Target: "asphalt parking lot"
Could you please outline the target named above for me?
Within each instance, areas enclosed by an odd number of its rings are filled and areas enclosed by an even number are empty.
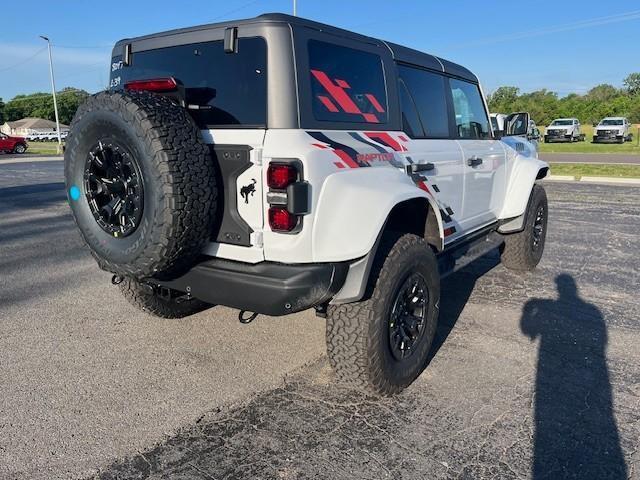
[[[280,478],[407,478],[640,478],[640,306],[636,298],[640,279],[639,240],[640,191],[637,187],[548,183],[551,216],[546,254],[538,270],[520,276],[501,267],[493,253],[444,281],[441,318],[432,360],[423,375],[405,393],[390,399],[369,398],[334,384],[324,353],[324,321],[307,312],[276,319],[261,317],[246,327],[237,321],[237,312],[219,306],[183,320],[159,320],[141,313],[124,302],[106,274],[98,270],[73,227],[62,185],[62,161],[0,165],[0,378],[0,478]]]

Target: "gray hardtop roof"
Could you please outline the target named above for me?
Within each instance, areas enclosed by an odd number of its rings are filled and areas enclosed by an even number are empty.
[[[477,77],[470,71],[464,67],[444,59],[393,43],[378,39],[310,20],[281,13],[268,13],[253,18],[227,21],[167,31],[138,37],[123,39],[117,42],[115,47],[142,40],[212,29],[266,23],[281,23],[300,27],[304,27],[337,35],[349,39],[384,45],[391,51],[394,60],[401,62],[408,63],[439,71],[474,82],[478,82]]]

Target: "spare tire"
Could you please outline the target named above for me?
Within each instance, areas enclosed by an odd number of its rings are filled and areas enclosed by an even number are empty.
[[[85,241],[101,268],[119,275],[140,279],[151,277],[166,279],[182,274],[192,266],[211,236],[217,197],[215,168],[209,151],[192,119],[185,110],[168,98],[148,92],[103,92],[92,96],[79,108],[72,122],[65,152],[65,179],[68,198],[76,222]]]

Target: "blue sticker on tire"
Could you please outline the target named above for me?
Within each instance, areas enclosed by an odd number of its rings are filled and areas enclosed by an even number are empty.
[[[72,200],[76,201],[80,198],[81,194],[81,192],[79,188],[76,186],[74,185],[70,187],[69,191],[69,195]]]

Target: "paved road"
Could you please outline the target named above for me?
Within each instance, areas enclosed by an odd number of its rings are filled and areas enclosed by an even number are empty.
[[[617,163],[622,164],[636,164],[640,165],[640,155],[636,154],[597,154],[575,153],[541,153],[540,157],[547,162],[566,163],[608,163],[613,164]]]
[[[98,270],[75,232],[61,188],[62,163],[42,165],[13,166],[8,180],[6,166],[0,166],[0,478],[79,478],[96,475],[105,478],[488,478],[640,478],[640,329],[638,231],[640,188],[573,184],[548,184],[552,215],[547,251],[538,271],[520,276],[498,265],[495,253],[447,279],[443,285],[442,316],[432,360],[423,375],[405,393],[390,399],[369,398],[335,385],[324,354],[324,323],[309,312],[276,319],[261,317],[249,326],[240,325],[233,310],[219,307],[179,321],[157,320],[129,307]]]

